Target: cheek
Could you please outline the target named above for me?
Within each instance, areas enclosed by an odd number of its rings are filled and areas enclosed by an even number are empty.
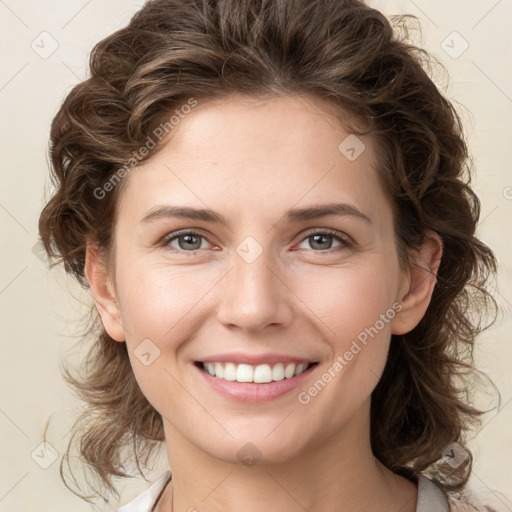
[[[162,414],[178,408],[183,412],[189,406],[183,399],[182,390],[176,380],[179,370],[176,366],[177,354],[183,344],[194,337],[204,322],[202,313],[208,300],[208,292],[217,280],[213,275],[198,272],[197,268],[181,266],[172,268],[168,265],[141,263],[128,264],[120,260],[118,276],[120,303],[123,323],[126,333],[126,342],[134,375],[143,393],[156,410]]]
[[[344,346],[346,340],[357,337],[359,333],[372,326],[384,315],[391,319],[394,315],[393,304],[395,300],[398,275],[395,268],[388,266],[387,272],[383,272],[384,264],[377,262],[371,264],[365,263],[347,266],[341,268],[328,270],[324,269],[309,276],[303,276],[297,284],[298,295],[303,298],[306,305],[324,324],[325,331],[335,338],[340,346]],[[389,330],[389,325],[385,321],[385,327],[379,321],[378,326],[379,330]]]
[[[352,397],[355,406],[357,401],[368,395],[377,383],[386,363],[391,335],[391,322],[396,315],[398,304],[395,303],[396,283],[398,276],[397,267],[387,264],[387,272],[383,272],[384,262],[374,260],[374,263],[348,266],[323,273],[317,273],[316,279],[305,278],[297,295],[308,298],[305,302],[318,319],[316,323],[322,333],[322,337],[329,343],[333,365],[337,360],[338,364],[331,372],[336,375],[331,391],[351,388],[354,392]]]
[[[197,314],[199,304],[204,302],[210,289],[215,282],[214,276],[198,271],[198,267],[174,266],[162,264],[141,263],[130,266],[125,265],[119,274],[121,311],[125,327],[128,332],[127,339],[131,338],[132,344],[142,337],[157,340],[179,338],[186,331],[193,329]]]
[[[381,271],[382,264],[370,265],[366,264],[339,269],[314,280],[315,286],[301,289],[301,296],[308,297],[307,303],[318,319],[316,324],[321,331],[323,338],[330,344],[331,358],[325,366],[324,370],[310,388],[301,390],[303,394],[298,397],[300,403],[327,407],[331,412],[331,417],[327,422],[329,431],[334,431],[357,411],[372,392],[380,379],[386,363],[391,335],[391,321],[396,315],[395,293],[397,276],[395,267],[389,267],[387,273]]]

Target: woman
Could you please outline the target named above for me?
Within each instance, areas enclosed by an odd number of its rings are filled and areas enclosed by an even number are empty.
[[[357,0],[221,0],[156,0],[146,3],[127,26],[98,43],[91,53],[91,77],[71,90],[51,125],[51,160],[57,191],[41,213],[40,234],[50,256],[60,256],[67,270],[91,290],[100,323],[82,379],[65,373],[90,408],[73,433],[80,438],[80,454],[105,487],[98,494],[115,491],[112,476],[125,477],[122,449],[128,442],[140,473],[157,445],[164,440],[171,470],[120,511],[183,511],[270,510],[422,512],[460,509],[464,502],[456,497],[470,477],[472,456],[465,439],[482,412],[471,406],[464,385],[476,376],[471,354],[486,305],[496,305],[485,284],[497,265],[492,251],[475,237],[480,202],[469,186],[468,153],[458,114],[421,67],[425,53],[399,38],[385,16]],[[397,27],[407,28],[404,18],[394,20]]]

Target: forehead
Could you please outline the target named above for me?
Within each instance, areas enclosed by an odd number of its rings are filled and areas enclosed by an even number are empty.
[[[333,114],[332,106],[325,100],[310,96],[285,96],[259,99],[233,95],[222,99],[200,102],[174,126],[161,151],[130,172],[126,180],[120,206],[120,214],[129,207],[129,213],[134,215],[158,203],[169,203],[222,210],[228,215],[261,216],[263,206],[275,212],[280,208],[284,210],[296,205],[346,201],[368,211],[389,208],[378,180],[374,150],[369,138],[352,136]]]

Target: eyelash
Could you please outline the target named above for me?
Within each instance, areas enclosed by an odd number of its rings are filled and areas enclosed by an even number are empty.
[[[329,235],[342,244],[343,245],[333,249],[317,250],[311,249],[311,251],[318,253],[330,253],[345,248],[352,248],[354,245],[353,241],[347,236],[342,236],[340,232],[329,228],[321,230],[317,228],[313,228],[305,233],[300,242],[301,243],[314,235]],[[174,234],[174,233],[163,238],[159,244],[165,248],[170,248],[169,244],[174,240],[185,235],[195,235],[208,241],[208,238],[202,234],[191,230],[187,230]],[[172,248],[172,250],[182,253],[189,253],[193,254],[203,249],[196,249],[188,251],[181,249]]]

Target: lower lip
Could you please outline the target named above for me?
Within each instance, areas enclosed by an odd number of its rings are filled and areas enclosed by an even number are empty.
[[[239,402],[248,403],[262,403],[271,401],[285,395],[303,384],[317,367],[318,363],[312,365],[302,373],[289,379],[285,378],[279,381],[273,381],[269,383],[240,383],[236,381],[228,381],[211,375],[194,364],[194,367],[212,388],[224,396]]]

